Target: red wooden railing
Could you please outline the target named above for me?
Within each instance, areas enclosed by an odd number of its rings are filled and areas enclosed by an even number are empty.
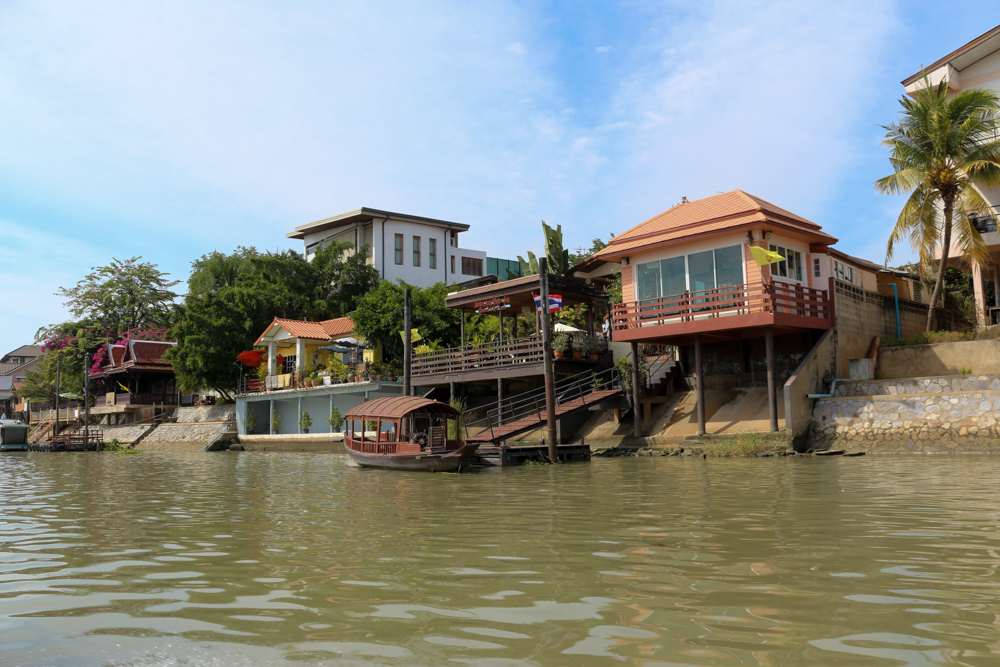
[[[498,367],[507,367],[511,365],[541,363],[543,359],[542,341],[536,337],[511,340],[503,343],[496,342],[443,349],[415,355],[412,362],[412,375],[426,375],[477,370],[487,370]]]
[[[831,310],[827,292],[790,283],[775,282],[737,285],[637,301],[630,303],[612,304],[612,322],[614,330],[623,330],[653,325],[662,325],[743,314],[763,313],[776,314],[787,314],[824,320],[831,319]]]

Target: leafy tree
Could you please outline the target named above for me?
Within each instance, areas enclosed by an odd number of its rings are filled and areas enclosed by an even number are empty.
[[[239,247],[231,255],[215,252],[196,260],[188,282],[189,290],[178,321],[171,331],[179,345],[168,353],[181,387],[189,391],[209,386],[228,398],[240,374],[235,356],[248,348],[275,317],[318,321],[348,315],[364,293],[379,284],[377,271],[366,263],[367,249],[354,254],[352,244],[328,244],[317,252],[312,262],[308,262],[297,252],[261,253],[254,248]]]
[[[894,173],[875,182],[876,190],[888,194],[910,193],[887,243],[887,262],[892,256],[895,244],[905,238],[918,250],[923,264],[931,264],[934,247],[941,247],[941,257],[925,330],[931,331],[944,282],[953,233],[957,234],[959,247],[967,261],[981,263],[987,256],[986,245],[968,217],[974,213],[996,215],[973,184],[993,188],[1000,187],[1000,140],[986,140],[997,131],[1000,108],[997,95],[990,91],[973,89],[960,92],[950,99],[946,80],[933,87],[925,76],[924,87],[915,93],[913,99],[904,96],[900,101],[903,111],[900,121],[882,127],[887,131],[882,144],[889,148]]]
[[[123,261],[114,258],[108,266],[94,267],[90,273],[73,288],[61,288],[55,295],[64,297],[73,317],[88,319],[116,335],[127,330],[146,325],[165,325],[170,323],[173,310],[171,304],[177,296],[171,289],[180,282],[167,280],[168,274],[158,270],[157,265],[139,261],[142,257],[135,257]]]
[[[542,224],[545,249],[549,274],[564,275],[570,267],[569,252],[563,246],[563,239],[561,225],[552,228],[543,219]],[[539,272],[538,260],[533,253],[528,251],[528,261],[518,255],[518,260],[521,267],[522,275],[533,275]]]
[[[355,315],[356,331],[370,344],[381,343],[385,354],[391,358],[400,359],[403,355],[403,342],[399,332],[404,331],[404,291],[409,286],[412,291],[411,297],[413,306],[412,327],[418,328],[422,337],[427,340],[439,340],[444,347],[454,346],[459,343],[460,329],[460,313],[456,310],[445,307],[444,299],[452,288],[441,281],[427,288],[414,287],[404,283],[383,280],[376,289],[369,292],[359,301]]]
[[[593,255],[607,247],[608,243],[599,238],[593,238],[589,249],[579,248],[574,252],[569,254],[569,267],[573,267]]]
[[[105,333],[103,329],[88,321],[79,321],[56,325],[40,331],[37,341],[41,346],[42,354],[35,371],[26,371],[25,376],[25,384],[17,390],[20,397],[44,398],[50,401],[55,401],[57,372],[61,361],[60,389],[62,393],[81,393],[84,382],[84,354],[93,353],[104,343]]]

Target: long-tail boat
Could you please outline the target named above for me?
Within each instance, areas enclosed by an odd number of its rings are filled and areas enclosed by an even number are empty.
[[[356,463],[365,467],[438,472],[455,472],[471,459],[478,447],[478,443],[467,443],[459,437],[459,412],[450,405],[422,397],[396,396],[366,401],[349,410],[345,416],[345,433],[344,442],[347,452]],[[449,439],[449,425],[457,437]]]

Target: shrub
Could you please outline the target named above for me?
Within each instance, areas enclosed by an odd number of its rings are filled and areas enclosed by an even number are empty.
[[[344,425],[344,420],[338,408],[334,406],[331,411],[331,415],[326,420],[333,430],[339,429]]]

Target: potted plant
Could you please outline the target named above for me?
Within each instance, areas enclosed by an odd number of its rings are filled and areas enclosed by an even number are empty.
[[[304,433],[309,433],[309,429],[312,424],[312,421],[308,411],[303,411],[302,415],[298,423],[300,427]]]
[[[331,427],[331,432],[338,432],[345,422],[338,408],[334,406],[331,411],[330,416],[326,420]]]
[[[252,410],[247,410],[245,421],[245,425],[246,433],[251,435],[256,430],[257,424],[257,417],[256,413]]]
[[[572,338],[573,356],[574,360],[581,360],[584,355],[589,355],[591,348],[591,343],[587,334],[575,334]]]
[[[552,342],[552,348],[556,359],[561,359],[564,357],[565,353],[570,347],[570,338],[567,334],[563,333],[556,336]]]
[[[282,419],[282,414],[275,409],[271,413],[271,430],[272,434],[278,434],[280,431]]]
[[[603,339],[596,335],[588,336],[590,349],[589,350],[589,357],[591,362],[595,362],[599,361],[601,357],[606,350],[606,346]]]

